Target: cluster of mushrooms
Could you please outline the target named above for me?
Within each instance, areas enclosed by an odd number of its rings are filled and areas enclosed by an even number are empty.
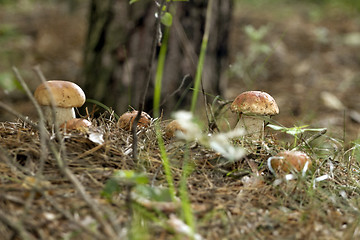
[[[73,129],[76,130],[89,127],[91,124],[87,119],[76,118],[74,107],[80,107],[84,104],[86,99],[85,94],[81,88],[74,83],[69,81],[52,80],[44,83],[38,86],[35,91],[34,94],[35,99],[42,108],[44,115],[45,122],[49,125],[55,125],[56,127],[65,128],[69,130]]]
[[[239,120],[235,128],[240,128],[245,129],[247,135],[253,139],[264,139],[264,129],[266,122],[266,117],[270,118],[271,116],[279,114],[279,109],[277,104],[272,96],[265,92],[259,91],[246,91],[237,96],[231,105],[230,110],[240,115],[239,116]],[[292,171],[305,171],[311,167],[311,160],[306,153],[299,151],[282,151],[276,156],[270,157],[268,160],[268,167],[273,174],[280,173],[288,173]]]
[[[42,108],[45,120],[48,125],[53,125],[60,128],[70,130],[78,130],[91,127],[91,122],[82,118],[76,118],[74,107],[80,107],[84,104],[86,99],[85,94],[81,88],[73,82],[56,80],[51,80],[42,84],[35,89],[34,97]],[[231,111],[239,114],[239,119],[235,128],[240,128],[245,129],[247,136],[252,139],[264,139],[264,129],[266,122],[266,117],[270,117],[279,113],[279,109],[273,97],[267,93],[260,91],[248,91],[242,93],[236,97],[230,107]],[[276,156],[270,157],[268,161],[269,168],[273,174],[286,172],[307,170],[311,165],[311,160],[306,153],[298,151],[282,151]],[[133,123],[138,111],[134,110],[133,111],[124,113],[119,119],[117,124],[119,128],[126,130],[131,130]],[[179,131],[186,132],[176,120],[172,120],[165,128],[165,137],[169,139],[175,137],[175,132]],[[151,125],[151,118],[147,113],[142,112],[138,123],[138,127],[145,128]]]

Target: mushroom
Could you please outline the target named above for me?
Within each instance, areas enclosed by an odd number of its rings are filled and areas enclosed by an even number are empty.
[[[236,97],[230,107],[231,111],[235,112],[240,114],[240,118],[238,124],[237,122],[236,128],[244,128],[247,134],[248,134],[254,139],[262,139],[264,136],[264,132],[265,120],[258,116],[269,116],[275,115],[279,113],[279,109],[274,99],[268,93],[260,91],[248,91],[242,93]]]
[[[84,130],[88,128],[92,125],[91,122],[85,119],[79,118],[74,118],[72,119],[67,121],[61,124],[60,127],[61,129],[65,128],[67,130],[76,130],[80,131]]]
[[[176,132],[178,131],[185,132],[185,130],[181,125],[178,120],[173,120],[167,124],[165,128],[165,137],[169,139],[170,139],[174,137]]]
[[[85,95],[83,91],[79,86],[72,82],[66,81],[56,80],[52,80],[44,83],[38,86],[34,93],[34,96],[37,101],[42,107],[44,115],[46,121],[49,125],[53,124],[52,111],[55,111],[55,125],[58,126],[63,123],[67,121],[76,117],[75,114],[74,107],[81,107],[85,102]],[[51,103],[53,99],[54,103],[54,109],[52,110],[52,103]]]
[[[276,174],[276,172],[285,172],[287,173],[293,170],[295,170],[299,172],[302,171],[306,172],[305,171],[310,168],[312,164],[311,160],[307,154],[303,152],[299,151],[282,151],[275,156],[268,158],[268,162],[267,163],[270,170],[273,174]]]
[[[138,113],[138,111],[134,110],[133,111],[124,113],[124,114],[120,116],[120,117],[117,124],[118,127],[128,131],[132,129],[132,125]],[[142,111],[141,114],[140,118],[138,122],[138,127],[144,128],[149,126],[151,122],[151,118],[150,115],[145,112]]]

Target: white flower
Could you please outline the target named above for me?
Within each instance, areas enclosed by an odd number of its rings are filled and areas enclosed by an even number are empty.
[[[179,111],[175,113],[174,114],[174,118],[178,121],[182,128],[186,130],[187,131],[181,132],[177,132],[176,136],[182,139],[184,139],[188,141],[196,141],[203,137],[203,135],[201,129],[199,125],[195,123],[192,113],[187,111]]]
[[[226,134],[216,134],[211,137],[209,141],[209,144],[211,148],[222,155],[222,156],[231,161],[235,161],[240,159],[245,155],[246,151],[242,148],[233,146],[229,141],[229,139]]]
[[[174,113],[174,117],[179,123],[186,131],[177,133],[177,137],[184,139],[188,141],[196,141],[200,144],[207,147],[211,147],[215,151],[221,154],[222,156],[231,161],[235,161],[241,159],[245,154],[245,150],[242,148],[233,146],[233,145],[230,141],[231,139],[236,138],[243,136],[245,130],[241,129],[235,129],[231,131],[225,133],[213,134],[206,134],[202,132],[200,127],[195,121],[191,112],[183,111],[179,111]]]

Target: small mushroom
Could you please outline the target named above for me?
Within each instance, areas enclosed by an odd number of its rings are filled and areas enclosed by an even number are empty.
[[[285,172],[285,173],[289,173],[290,171],[295,170],[299,172],[301,171],[305,171],[310,168],[312,164],[311,160],[307,154],[303,152],[299,151],[282,151],[275,156],[268,159],[268,166],[270,170],[273,174]]]
[[[254,139],[262,139],[264,136],[264,131],[265,121],[260,116],[269,116],[275,115],[279,113],[279,109],[273,97],[268,94],[268,93],[260,91],[248,91],[240,94],[236,98],[231,105],[230,110],[239,114],[240,114],[240,118],[238,124],[237,122],[236,128],[241,128],[245,129],[246,133]]]
[[[38,86],[34,93],[34,96],[37,101],[42,107],[47,124],[51,125],[54,124],[58,126],[67,121],[76,117],[75,114],[74,107],[81,107],[85,102],[85,94],[81,88],[73,82],[56,80],[51,80]],[[52,98],[54,102],[55,123],[53,123],[51,102]]]
[[[118,127],[127,131],[129,131],[132,129],[132,125],[138,113],[138,111],[134,110],[133,111],[124,113],[125,114],[121,115],[118,121],[117,125]],[[142,110],[140,118],[138,122],[138,127],[143,128],[150,126],[151,120],[151,119],[150,115],[143,111]]]
[[[79,118],[74,118],[72,119],[67,121],[60,125],[60,128],[63,129],[65,128],[67,130],[75,130],[82,131],[87,129],[92,125],[91,122],[85,119]]]
[[[185,132],[185,130],[178,121],[179,120],[173,120],[167,124],[165,128],[165,137],[168,139],[170,139],[174,137],[176,132],[178,131]]]

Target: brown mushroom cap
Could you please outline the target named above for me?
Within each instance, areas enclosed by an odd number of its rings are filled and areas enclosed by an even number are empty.
[[[247,114],[264,115],[275,115],[279,113],[279,109],[273,97],[266,92],[258,91],[248,91],[244,92],[237,96],[231,105],[231,111],[239,113]]]
[[[293,169],[300,171],[304,168],[306,162],[309,162],[308,168],[310,168],[312,163],[311,164],[311,160],[306,153],[299,151],[283,151],[278,154],[277,157],[282,157],[282,159],[280,158],[276,158],[272,159],[271,164],[272,168],[277,172],[289,172]]]
[[[66,81],[55,80],[51,80],[46,82],[50,91],[49,92],[44,83],[38,86],[33,95],[40,105],[47,106],[51,106],[51,94],[54,101],[56,107],[68,108],[75,107],[81,107],[85,102],[85,94],[81,88],[76,84],[72,82]]]
[[[167,124],[165,128],[165,137],[169,139],[174,137],[175,136],[175,132],[178,131],[185,132],[185,130],[180,124],[177,120],[173,120]]]
[[[66,127],[66,130],[80,130],[88,128],[92,125],[91,122],[85,119],[79,118],[75,118],[70,120],[69,120],[64,123],[60,125],[60,129],[64,129],[62,128]]]
[[[117,125],[118,127],[128,131],[131,130],[132,126],[133,123],[138,113],[138,111],[134,110],[133,111],[124,113],[125,114],[121,115],[118,121]],[[140,118],[138,122],[138,127],[147,127],[149,126],[151,122],[151,118],[150,115],[145,112],[142,111]]]

